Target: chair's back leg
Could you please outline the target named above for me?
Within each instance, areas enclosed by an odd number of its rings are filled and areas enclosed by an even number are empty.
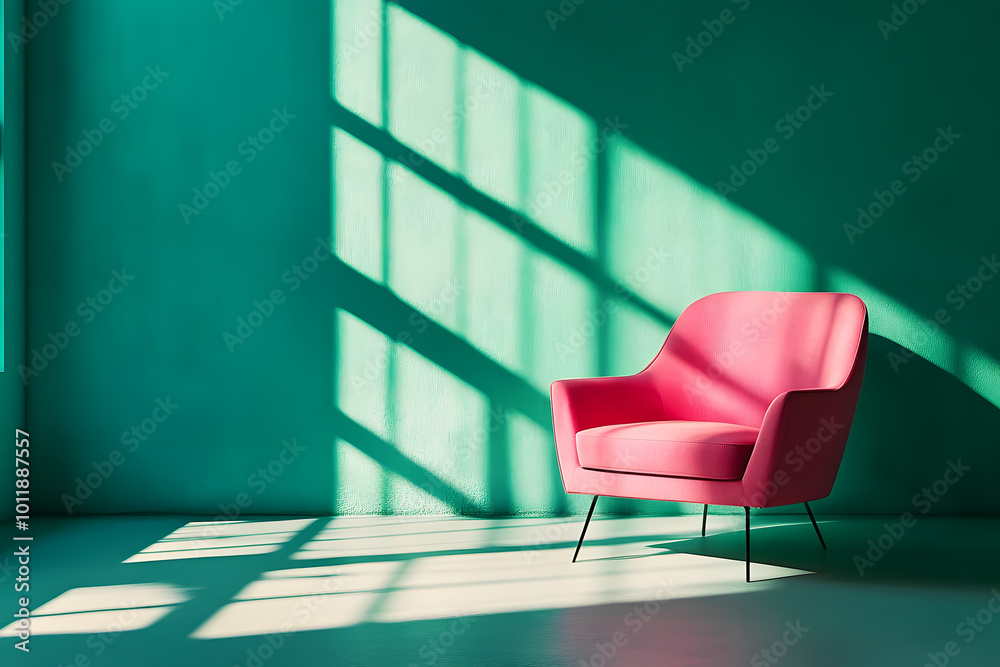
[[[702,528],[701,533],[702,537],[705,537],[706,533],[706,524],[707,520],[708,504],[704,504]]]
[[[585,534],[598,500],[599,496],[595,495],[592,502],[575,551],[572,561],[575,563],[583,542]]]
[[[745,527],[746,549],[746,582],[750,583],[750,508],[745,506]]]

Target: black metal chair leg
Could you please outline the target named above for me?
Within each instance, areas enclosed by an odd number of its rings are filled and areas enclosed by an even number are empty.
[[[826,550],[827,548],[824,540],[820,532],[820,530],[811,510],[807,502],[804,503],[812,523],[821,543],[823,549]]]
[[[703,514],[703,518],[702,529],[701,534],[704,538],[706,534],[706,524],[707,520],[708,504],[705,504]]]
[[[745,507],[746,524],[745,525],[746,547],[746,583],[750,582],[750,507]]]
[[[599,496],[595,495],[591,505],[582,531],[572,560],[575,563],[583,542],[585,534],[598,500]]]

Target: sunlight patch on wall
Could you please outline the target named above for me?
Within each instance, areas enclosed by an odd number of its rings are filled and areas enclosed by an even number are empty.
[[[515,235],[472,209],[467,209],[462,212],[465,247],[459,250],[466,257],[464,274],[459,280],[463,288],[460,297],[464,320],[460,331],[468,341],[491,359],[516,372],[524,371],[521,330],[525,324],[522,311],[522,301],[530,287],[523,282],[523,270],[528,252],[523,243]]]
[[[510,473],[518,488],[515,501],[518,508],[538,511],[544,508],[553,507],[556,503],[555,495],[562,492],[558,488],[558,470],[551,432],[516,411],[508,411],[507,419],[510,448]]]
[[[383,123],[381,90],[382,80],[382,51],[381,44],[383,36],[382,0],[332,0],[331,53],[333,78],[331,85],[331,93],[338,102],[374,125],[379,126]]]
[[[338,480],[336,486],[336,513],[342,515],[367,514],[382,506],[381,492],[384,475],[388,474],[375,460],[369,457],[348,442],[338,438],[336,442],[336,468]]]
[[[429,473],[423,480],[406,479],[386,468],[387,486],[380,491],[389,505],[383,509],[403,513],[449,513],[455,509],[439,496],[448,492],[446,485],[461,489],[476,499],[485,495],[485,458],[488,406],[484,395],[462,380],[401,343],[396,342],[349,313],[338,311],[338,406],[342,412],[372,433],[395,447],[402,455]],[[375,483],[365,459],[338,451],[338,460],[347,466],[340,472],[338,493],[346,507],[375,497],[371,489],[355,488]],[[359,478],[349,474],[356,469],[362,473]]]
[[[527,303],[527,311],[521,327],[522,347],[524,351],[524,377],[543,394],[548,395],[549,387],[554,380],[569,377],[589,377],[597,373],[597,350],[601,337],[606,335],[606,329],[601,326],[590,332],[585,325],[590,319],[588,315],[595,309],[597,291],[591,282],[574,272],[567,271],[563,265],[542,254],[528,254],[522,297]]]
[[[614,278],[671,315],[677,315],[689,304],[705,295],[722,291],[755,289],[805,291],[815,288],[814,261],[800,246],[750,214],[737,208],[681,172],[652,157],[626,140],[615,141],[609,150],[610,183],[608,237],[610,270]]]
[[[903,373],[911,352],[956,377],[971,389],[994,405],[1000,407],[1000,387],[995,379],[1000,376],[1000,363],[981,348],[957,340],[947,331],[948,323],[940,324],[934,319],[934,315],[922,316],[904,304],[859,278],[841,269],[834,267],[828,270],[827,281],[831,290],[850,292],[859,295],[868,306],[871,332],[884,337],[896,344],[886,359],[869,359],[869,363],[885,363]],[[954,315],[946,310],[945,315]]]
[[[337,371],[336,395],[339,409],[374,435],[387,440],[391,438],[389,394],[391,348],[394,344],[388,337],[348,312],[338,309],[336,324],[338,334],[336,367]]]
[[[379,153],[340,129],[333,128],[331,133],[332,149],[332,188],[334,208],[333,224],[334,246],[336,254],[340,259],[376,282],[381,282],[386,278],[383,274],[383,178],[384,158]]]
[[[520,108],[523,92],[520,80],[509,71],[471,49],[462,48],[464,72],[460,80],[460,105],[457,111],[463,117],[463,175],[470,184],[481,192],[511,208],[517,208],[520,198],[522,159],[520,130]]]
[[[868,308],[871,333],[882,336],[917,354],[938,367],[956,376],[960,375],[957,359],[957,352],[954,340],[942,329],[931,324],[912,309],[856,276],[836,267],[830,267],[827,272],[827,283],[830,290],[853,293],[862,298]],[[870,359],[868,363],[879,362],[883,360]]]
[[[457,79],[459,46],[456,40],[421,19],[394,5],[388,5],[389,30],[388,59],[388,131],[404,144],[453,173],[457,166],[456,106],[461,103],[456,97],[455,83]]]
[[[959,376],[964,382],[968,386],[995,406],[1000,407],[1000,384],[997,380],[1000,376],[1000,362],[990,356],[980,348],[967,344],[961,344],[961,358],[962,368]]]
[[[608,146],[622,138],[605,131],[607,138],[601,137],[593,122],[581,111],[534,85],[526,85],[525,140],[526,152],[521,168],[527,179],[525,198],[520,207],[524,214],[554,236],[580,252],[592,256],[596,253],[595,209],[597,161]]]
[[[396,447],[408,458],[446,483],[474,498],[485,497],[488,403],[483,394],[465,382],[408,348],[400,345],[396,378],[397,385],[395,414],[398,420]],[[433,478],[428,477],[417,486],[397,477],[393,499],[397,511],[408,513],[440,513],[449,511],[449,505],[435,496],[442,492]]]
[[[653,360],[663,345],[669,330],[669,326],[653,318],[646,312],[622,298],[614,298],[614,308],[604,308],[608,311],[609,347],[608,372],[613,375],[629,375],[641,371]]]
[[[390,257],[388,283],[390,288],[411,305],[435,321],[454,330],[457,325],[458,284],[456,239],[458,232],[459,208],[454,199],[402,166],[393,164],[389,172],[390,201],[388,243]]]

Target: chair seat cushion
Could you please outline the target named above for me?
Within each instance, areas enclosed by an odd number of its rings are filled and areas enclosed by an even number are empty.
[[[721,480],[736,480],[742,478],[758,435],[758,429],[730,423],[687,421],[657,421],[603,426],[579,431],[576,436],[576,446],[581,466],[585,468],[608,471]]]

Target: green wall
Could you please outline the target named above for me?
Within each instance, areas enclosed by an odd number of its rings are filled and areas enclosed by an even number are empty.
[[[996,513],[1000,391],[1000,279],[964,296],[958,292],[1000,248],[995,156],[1000,143],[988,86],[1000,64],[990,31],[1000,9],[966,2],[917,4],[898,30],[886,32],[893,5],[852,1],[831,8],[755,2],[650,3],[413,1],[385,6],[374,0],[278,3],[92,1],[67,4],[30,45],[28,60],[29,355],[49,344],[50,359],[33,367],[27,397],[32,435],[54,453],[34,472],[49,512],[374,513],[550,514],[578,511],[587,501],[561,492],[551,439],[547,384],[560,377],[636,372],[653,356],[677,313],[702,294],[731,289],[843,290],[860,294],[870,306],[873,336],[859,414],[835,492],[817,508],[828,513],[913,512],[913,498],[959,459],[973,469],[929,509],[939,513]],[[605,503],[604,511],[688,512],[690,507],[621,501]],[[942,151],[925,171],[911,159],[937,141]],[[888,208],[870,224],[856,218],[880,198]]]
[[[5,39],[2,55],[3,80],[2,125],[2,146],[0,152],[3,185],[2,210],[3,293],[2,298],[3,371],[0,375],[0,431],[12,445],[16,428],[25,429],[25,386],[14,369],[24,361],[25,311],[25,269],[24,126],[24,83],[25,49]],[[3,2],[3,35],[19,24],[23,3],[16,0]],[[0,457],[0,478],[11,481],[14,477],[13,456]],[[13,516],[14,502],[0,504],[0,520]]]

